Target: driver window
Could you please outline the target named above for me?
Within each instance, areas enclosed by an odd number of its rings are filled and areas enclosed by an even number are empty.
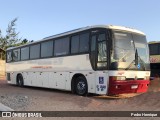
[[[106,42],[106,38],[105,34],[99,34],[98,39],[98,60],[97,67],[99,68],[103,68],[107,67],[107,48],[106,44],[107,46]]]

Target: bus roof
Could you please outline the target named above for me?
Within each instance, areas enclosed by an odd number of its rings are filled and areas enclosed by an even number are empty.
[[[153,44],[160,43],[160,41],[152,41],[148,42],[148,44]]]
[[[106,28],[116,30],[121,30],[125,31],[132,32],[140,34],[145,35],[144,33],[138,30],[132,28],[121,26],[107,25],[96,25],[92,26],[89,26],[81,28],[76,29],[62,33],[58,34],[43,38],[44,39],[40,40],[30,43],[16,47],[12,47],[7,49],[8,50],[21,47],[24,46],[36,43],[47,40],[60,37],[68,35],[79,32],[86,30],[88,30],[94,28]]]

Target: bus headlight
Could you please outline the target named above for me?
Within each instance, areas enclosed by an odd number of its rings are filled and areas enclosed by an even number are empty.
[[[146,76],[145,75],[144,80],[150,80],[150,76]]]
[[[114,76],[113,75],[112,80],[126,80],[126,77],[124,76]]]

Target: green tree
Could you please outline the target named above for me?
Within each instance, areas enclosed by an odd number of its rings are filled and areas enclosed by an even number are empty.
[[[6,30],[6,34],[4,35],[2,35],[1,29],[0,32],[0,48],[4,50],[4,51],[9,47],[13,46],[19,42],[21,41],[21,37],[19,40],[18,36],[19,32],[16,32],[16,21],[19,19],[16,18],[12,20],[8,25],[7,29]]]
[[[8,47],[13,47],[25,44],[29,42],[32,42],[26,39],[23,39],[18,37],[19,33],[20,32],[16,32],[16,23],[18,19],[19,18],[16,18],[14,19],[9,23],[7,28],[6,30],[6,34],[4,35],[2,35],[2,31],[0,28],[0,47],[3,51],[4,49],[4,53],[1,58],[3,58],[4,60],[5,56],[5,52]]]

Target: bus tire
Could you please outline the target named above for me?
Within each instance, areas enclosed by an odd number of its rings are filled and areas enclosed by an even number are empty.
[[[17,77],[17,85],[21,87],[25,86],[24,85],[23,77],[20,73]]]
[[[86,77],[80,76],[78,78],[77,76],[75,87],[75,91],[77,95],[83,96],[87,94],[88,92],[88,87],[87,82],[85,78]]]

